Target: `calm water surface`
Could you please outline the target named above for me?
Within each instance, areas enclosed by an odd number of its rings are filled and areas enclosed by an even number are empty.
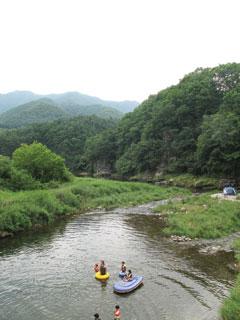
[[[73,219],[69,222],[62,222],[53,229],[49,229],[37,234],[29,234],[10,239],[0,241],[0,320],[66,320],[93,319],[93,313],[98,312],[103,320],[113,319],[113,311],[116,304],[120,304],[122,311],[122,319],[133,320],[137,319],[160,320],[213,320],[218,319],[218,309],[233,283],[233,275],[227,271],[226,265],[233,259],[232,254],[223,254],[210,257],[198,254],[195,249],[186,249],[160,236],[159,229],[161,222],[160,216],[148,214],[147,207],[127,210],[117,210],[105,213],[101,212],[88,213]],[[118,280],[118,273],[122,259],[126,261],[128,267],[136,274],[144,276],[144,286],[127,295],[116,295],[113,291],[113,283]],[[105,284],[94,279],[93,264],[100,259],[104,259],[112,276]]]

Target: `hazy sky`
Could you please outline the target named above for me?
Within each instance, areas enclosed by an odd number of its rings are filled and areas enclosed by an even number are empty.
[[[39,93],[48,93],[70,91],[76,91],[106,99],[122,100],[129,99],[140,101],[168,86],[177,83],[183,76],[199,67],[210,67],[229,62],[240,62],[240,17],[240,0],[105,0],[0,0],[0,92],[5,93],[14,90],[29,90]]]

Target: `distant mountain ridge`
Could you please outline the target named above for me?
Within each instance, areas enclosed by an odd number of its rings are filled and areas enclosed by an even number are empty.
[[[4,112],[20,105],[28,103],[32,101],[37,100],[41,98],[49,98],[58,104],[65,106],[70,104],[71,105],[79,105],[83,106],[98,105],[102,105],[106,107],[111,107],[116,109],[121,112],[125,113],[133,111],[135,107],[137,107],[139,103],[136,101],[114,101],[104,100],[97,97],[87,95],[76,92],[69,92],[58,94],[52,94],[44,95],[36,94],[30,91],[14,91],[6,94],[0,94],[0,114]]]
[[[61,119],[66,119],[78,116],[89,116],[94,115],[100,118],[109,119],[120,119],[124,114],[114,108],[108,107],[101,105],[94,105],[84,106],[74,103],[75,102],[63,101],[60,105],[60,98],[57,102],[49,98],[41,98],[12,108],[0,114],[0,127],[5,128],[17,128],[36,123],[43,123],[50,122]]]
[[[13,108],[1,114],[0,115],[0,127],[11,128],[16,128],[24,126],[31,124],[38,123],[50,122],[55,120],[69,118],[70,116],[69,114],[57,106],[54,101],[46,98],[35,100]]]

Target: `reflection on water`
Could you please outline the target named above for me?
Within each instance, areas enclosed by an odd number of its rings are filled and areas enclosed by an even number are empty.
[[[184,248],[161,237],[161,229],[162,221],[159,216],[149,214],[149,209],[145,207],[138,210],[117,210],[105,213],[86,214],[66,222],[59,223],[54,229],[48,228],[37,234],[31,233],[0,242],[0,320],[43,320],[92,319],[94,313],[98,312],[104,320],[113,319],[113,311],[116,304],[121,306],[123,319],[133,320],[137,319],[194,320],[211,320],[218,319],[218,308],[232,283],[233,277],[226,268],[226,264],[233,259],[231,254],[219,254],[215,256],[204,256],[199,254],[192,248]],[[128,295],[117,295],[113,293],[113,283],[118,280],[118,273],[121,260],[125,260],[134,273],[144,276],[144,286]],[[95,262],[104,259],[111,274],[110,278],[105,284],[95,280],[92,269]]]

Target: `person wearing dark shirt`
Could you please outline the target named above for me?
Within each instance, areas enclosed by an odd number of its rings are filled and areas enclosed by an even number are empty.
[[[104,260],[101,260],[100,269],[100,273],[101,275],[105,275],[107,272],[107,268],[106,268]]]
[[[134,278],[133,277],[131,270],[128,270],[128,272],[126,276],[124,277],[124,281],[130,281]]]

